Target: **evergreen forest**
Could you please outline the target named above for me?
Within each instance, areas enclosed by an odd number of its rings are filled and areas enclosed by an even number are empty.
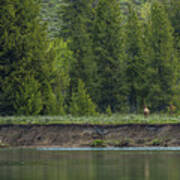
[[[0,116],[23,115],[63,115],[70,114],[74,116],[92,116],[101,113],[141,113],[145,104],[153,112],[167,112],[169,105],[173,104],[180,111],[180,0],[0,0]]]

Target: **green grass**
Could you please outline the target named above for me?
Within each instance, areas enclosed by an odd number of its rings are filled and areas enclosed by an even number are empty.
[[[129,124],[173,124],[180,123],[180,115],[174,116],[163,114],[157,115],[159,114],[153,114],[146,118],[142,115],[138,115],[132,114],[128,115],[122,114],[113,114],[110,116],[102,114],[102,115],[95,116],[89,117],[91,116],[76,117],[70,116],[72,115],[62,116],[10,116],[0,117],[0,123],[1,125],[6,124],[20,124],[24,125],[29,124],[42,124],[46,125],[51,124],[87,124],[108,125]]]

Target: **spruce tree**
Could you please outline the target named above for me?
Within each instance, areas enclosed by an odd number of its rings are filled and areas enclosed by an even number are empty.
[[[20,80],[18,87],[18,91],[16,91],[15,98],[15,102],[14,100],[13,105],[15,109],[17,115],[36,115],[40,113],[42,109],[42,98],[40,90],[40,85],[37,80],[36,80],[31,76],[27,77],[26,77]]]
[[[64,38],[65,40],[69,40],[68,45],[70,49],[73,53],[74,61],[70,74],[71,74],[71,89],[77,87],[79,77],[81,79],[82,79],[85,84],[87,88],[89,93],[93,94],[94,80],[96,72],[96,64],[93,57],[92,46],[92,42],[91,40],[89,31],[90,31],[92,16],[93,16],[92,7],[92,1],[90,0],[83,0],[85,1],[79,0],[74,1],[68,0],[62,0],[62,5],[60,10],[59,13],[60,20],[62,20],[61,26],[61,30],[59,36]]]
[[[180,1],[178,0],[170,0],[166,5],[167,10],[170,20],[171,23],[174,29],[174,33],[173,34],[175,38],[175,44],[178,54],[179,58],[180,56]]]
[[[171,25],[164,7],[160,2],[156,1],[152,3],[150,20],[149,25],[149,33],[148,37],[149,43],[149,71],[148,69],[149,74],[149,78],[148,82],[149,86],[149,90],[147,99],[148,103],[153,111],[159,111],[165,109],[172,100],[175,95],[174,89],[176,89],[177,77],[177,72],[179,64],[176,57],[176,52],[174,46],[173,29]]]
[[[97,115],[96,108],[96,106],[91,99],[85,88],[85,85],[82,80],[78,80],[78,85],[77,90],[74,90],[72,94],[72,97],[70,105],[70,113],[75,116],[90,116]]]
[[[145,55],[143,40],[143,35],[142,26],[140,22],[136,11],[132,6],[133,5],[129,4],[129,11],[127,19],[127,23],[125,26],[126,39],[125,44],[126,53],[127,53],[125,64],[125,75],[127,90],[127,95],[128,103],[130,108],[130,112],[137,112],[142,106],[144,102],[144,100],[147,94],[146,72],[147,65]]]
[[[51,71],[53,59],[51,59],[52,55],[49,51],[47,54],[49,44],[46,33],[46,28],[41,22],[39,18],[39,11],[40,9],[39,2],[35,0],[12,0],[2,0],[0,3],[0,104],[1,114],[8,115],[19,113],[22,114],[27,114],[27,112],[30,114],[45,113],[48,106],[54,106],[46,102],[52,99],[53,93],[48,93],[52,91],[52,75]],[[34,90],[27,88],[31,85],[34,86]],[[28,96],[28,102],[24,103],[26,99],[25,96]],[[24,96],[19,96],[21,91],[24,95]],[[29,107],[33,105],[33,109]]]
[[[65,115],[66,108],[67,102],[66,104],[67,99],[69,99],[68,95],[69,95],[70,78],[70,74],[71,66],[73,62],[72,51],[69,50],[67,43],[62,40],[57,38],[58,39],[54,39],[50,44],[49,48],[50,52],[52,50],[55,56],[54,59],[54,64],[52,69],[53,75],[53,87],[55,95],[55,104],[54,106],[56,110],[55,109],[55,114]]]
[[[95,15],[93,23],[92,37],[93,39],[93,47],[95,58],[97,65],[97,85],[95,89],[95,101],[98,105],[101,111],[105,111],[109,104],[113,111],[120,110],[124,101],[124,95],[121,91],[122,82],[123,78],[121,73],[123,68],[122,65],[124,56],[123,49],[123,37],[122,28],[123,22],[121,17],[121,13],[119,1],[115,0],[101,0],[96,3],[95,9]]]

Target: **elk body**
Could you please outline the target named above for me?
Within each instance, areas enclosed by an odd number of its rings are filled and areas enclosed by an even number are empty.
[[[150,112],[150,110],[146,107],[148,106],[144,106],[144,116],[147,117],[149,116]]]

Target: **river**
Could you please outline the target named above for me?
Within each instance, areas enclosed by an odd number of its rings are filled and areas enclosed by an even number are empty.
[[[180,180],[180,151],[165,149],[150,149],[146,150],[140,149],[95,149],[60,149],[56,148],[46,149],[41,148],[37,149],[22,149],[14,148],[10,149],[0,149],[0,180]]]

